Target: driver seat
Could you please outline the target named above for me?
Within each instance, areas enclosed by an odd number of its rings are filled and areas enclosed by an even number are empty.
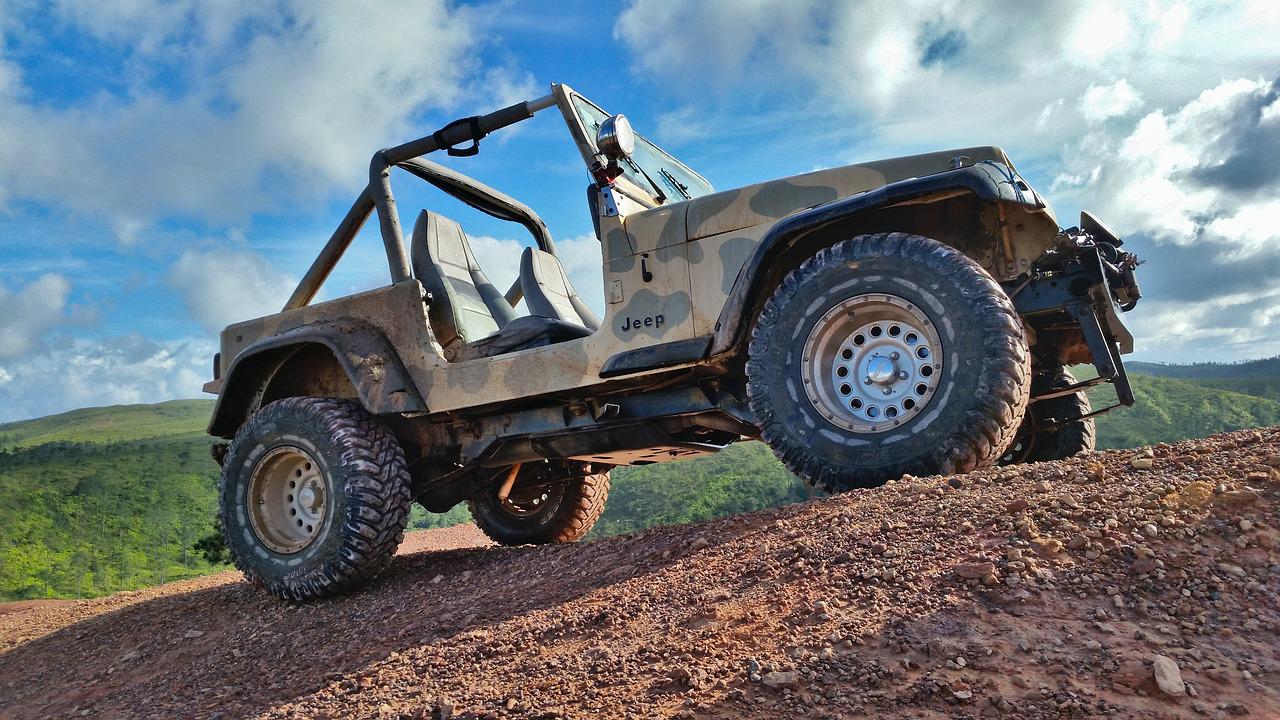
[[[415,223],[411,247],[411,260],[415,276],[431,296],[428,306],[428,320],[447,360],[453,362],[483,358],[587,336],[592,331],[582,325],[554,318],[534,315],[517,317],[501,292],[494,287],[477,263],[466,235],[458,223],[441,215],[423,210]]]

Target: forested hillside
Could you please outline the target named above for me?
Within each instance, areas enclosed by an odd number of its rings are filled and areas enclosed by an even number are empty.
[[[1137,403],[1131,408],[1121,408],[1097,418],[1099,448],[1133,447],[1159,442],[1169,442],[1243,428],[1280,424],[1280,403],[1269,394],[1257,395],[1213,387],[1214,381],[1183,380],[1130,373],[1130,377]],[[1089,392],[1093,407],[1098,408],[1115,402],[1115,397],[1109,386],[1101,386]],[[1271,381],[1273,387],[1280,386],[1279,377]]]
[[[1130,371],[1146,375],[1197,380],[1260,378],[1280,379],[1280,356],[1264,359],[1233,363],[1208,363],[1172,364],[1145,362],[1133,362],[1126,364]]]
[[[0,453],[0,599],[54,596],[88,596],[149,585],[212,570],[195,549],[195,542],[212,532],[216,473],[204,439],[160,439],[101,444],[61,441]]]
[[[216,569],[195,546],[214,531],[217,468],[210,457],[204,429],[211,407],[210,401],[181,401],[159,404],[90,409],[29,421],[0,425],[0,599],[89,596],[149,585]],[[1175,366],[1133,364],[1144,373],[1131,375],[1139,405],[1099,417],[1099,441],[1102,448],[1135,446],[1254,426],[1280,424],[1280,359],[1235,365]],[[716,455],[692,461],[615,470],[608,509],[592,534],[599,536],[626,532],[656,524],[682,523],[802,500],[811,495],[808,487],[785,471],[761,443],[743,443]],[[426,527],[466,521],[465,506],[436,516],[414,507],[413,526]],[[1106,387],[1091,392],[1095,408],[1114,401]]]

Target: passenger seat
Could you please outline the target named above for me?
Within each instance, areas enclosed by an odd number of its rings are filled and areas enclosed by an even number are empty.
[[[571,284],[558,257],[534,247],[526,247],[521,258],[520,269],[520,281],[527,307],[532,315],[546,317],[580,325],[594,332],[600,328],[601,320],[582,300]]]

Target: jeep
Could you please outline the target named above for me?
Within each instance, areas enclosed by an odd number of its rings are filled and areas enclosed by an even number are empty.
[[[209,428],[220,464],[220,521],[231,556],[250,581],[283,598],[301,602],[355,587],[384,570],[403,537],[412,502],[439,513],[466,501],[477,526],[499,544],[571,542],[585,536],[605,508],[611,468],[695,458],[748,438],[764,441],[789,470],[826,492],[874,487],[902,476],[962,473],[989,465],[1062,458],[1094,447],[1093,416],[1134,401],[1120,358],[1134,343],[1118,316],[1138,303],[1137,260],[1105,224],[1086,211],[1067,229],[999,147],[971,147],[825,169],[724,191],[566,85],[554,84],[547,96],[450,123],[432,134],[373,154],[368,181],[280,313],[227,326],[206,391],[218,395]],[[440,151],[456,157],[475,155],[486,135],[554,108],[565,122],[590,177],[584,198],[601,248],[604,298],[582,298],[570,283],[544,220],[522,202],[424,156]],[[396,167],[487,215],[522,226],[530,236],[515,283],[503,291],[480,268],[463,226],[431,208],[418,213],[407,241],[389,179]],[[376,214],[390,273],[388,286],[319,303],[312,300],[365,221]],[[1094,411],[1083,390],[1099,383],[1112,384],[1117,402]],[[1066,368],[1091,364],[1097,375],[1077,381]]]

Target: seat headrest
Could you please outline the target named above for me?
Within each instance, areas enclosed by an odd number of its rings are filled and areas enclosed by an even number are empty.
[[[491,334],[515,318],[514,311],[488,279],[476,261],[465,232],[458,223],[442,215],[424,210],[419,214],[412,236],[411,258],[415,276],[432,296],[429,317],[437,339],[446,350],[455,342],[466,343]]]
[[[571,284],[558,257],[534,247],[527,247],[522,255],[521,262],[520,280],[527,307],[532,315],[552,318],[581,325],[593,331],[600,327],[600,319],[582,300]]]

